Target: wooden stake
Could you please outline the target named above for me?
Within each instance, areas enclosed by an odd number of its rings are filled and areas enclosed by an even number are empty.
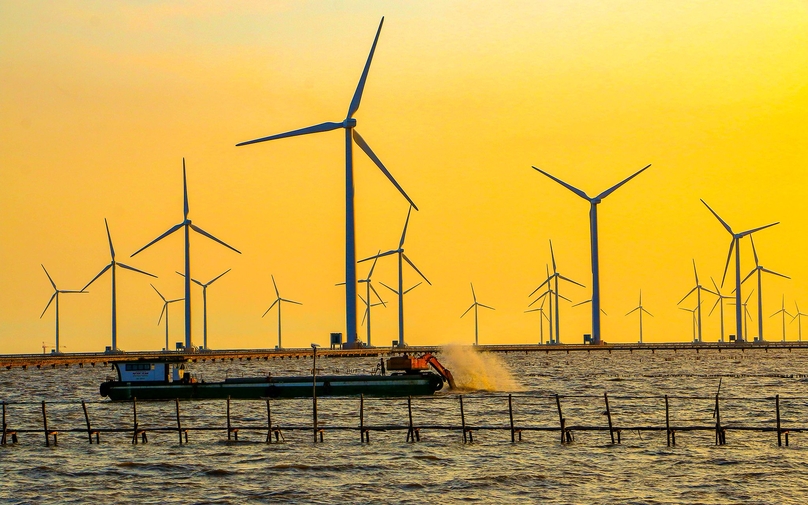
[[[564,444],[565,442],[566,434],[565,421],[563,417],[560,401],[560,398],[558,394],[555,394],[556,400],[559,417],[560,426],[561,430],[561,443]]]
[[[133,397],[133,431],[132,444],[137,444],[138,426],[137,408],[136,397]]]
[[[509,393],[508,398],[509,418],[510,422],[511,442],[514,443],[515,441],[515,434],[513,418],[512,395]]]
[[[42,412],[43,418],[44,432],[46,440],[46,447],[50,447],[50,438],[48,428],[45,401],[42,401]],[[778,430],[778,438],[779,436],[779,428]],[[779,421],[778,424],[779,426]]]
[[[177,428],[178,432],[179,444],[182,445],[183,443],[183,431],[181,423],[180,412],[180,407],[179,400],[177,397],[175,400]],[[187,443],[188,440],[187,435],[187,429],[185,432],[185,442]]]
[[[2,403],[2,437],[0,440],[0,445],[6,445],[7,439],[7,434],[6,411],[6,403],[4,400]]]
[[[778,446],[782,446],[781,418],[780,417],[780,406],[779,393],[776,397],[776,426],[778,442]]]
[[[466,427],[464,412],[463,397],[462,395],[459,395],[460,410],[461,418],[461,424],[463,432],[463,442],[467,444],[467,437],[468,431]]]
[[[608,421],[610,435],[612,444],[615,444],[614,430],[611,416],[609,403],[608,396],[606,392],[604,392],[604,397],[606,408],[606,413]]]
[[[675,439],[672,435],[672,431],[670,427],[669,402],[668,396],[666,393],[665,398],[665,411],[666,423],[667,445],[670,448],[672,444],[675,445]]]
[[[96,444],[100,443],[99,434],[99,430],[92,430],[90,422],[86,405],[84,400],[82,400],[82,406],[87,427],[87,431],[89,443],[92,444],[92,435],[95,434],[96,436]]]

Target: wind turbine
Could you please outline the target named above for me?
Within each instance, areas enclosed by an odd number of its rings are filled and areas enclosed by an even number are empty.
[[[399,297],[400,309],[401,309],[403,303],[402,300],[405,295],[423,283],[419,282],[411,287],[403,291],[395,289],[389,286],[382,282],[379,283],[386,288],[391,291]],[[401,340],[401,335],[398,342],[398,346],[406,346],[407,344]],[[399,314],[400,322],[403,314],[400,310]]]
[[[592,288],[592,343],[598,346],[601,342],[600,313],[600,289],[598,247],[597,206],[601,201],[627,182],[635,177],[651,166],[649,164],[629,177],[594,197],[590,197],[584,192],[534,166],[533,168],[551,179],[555,181],[590,203],[590,238],[591,254],[592,276],[593,281]]]
[[[743,329],[744,317],[742,313],[741,292],[740,253],[740,239],[763,229],[779,224],[779,222],[772,223],[767,225],[736,233],[731,228],[702,198],[701,201],[720,222],[732,237],[727,261],[722,279],[722,286],[723,286],[730,261],[732,257],[733,248],[735,248],[735,270],[736,278],[735,295],[736,317],[736,335],[740,336]]]
[[[230,271],[232,269],[229,269],[224,272],[206,283],[203,283],[197,280],[192,278],[191,281],[202,287],[203,299],[203,348],[208,351],[207,336],[207,300],[206,293],[207,287]],[[175,272],[183,277],[185,275],[180,272]]]
[[[798,337],[799,341],[802,341],[801,334],[801,317],[804,316],[808,316],[808,314],[802,313],[799,308],[797,302],[795,301],[796,310],[796,314],[792,317],[792,324],[795,319],[798,320]]]
[[[281,332],[281,306],[283,302],[286,302],[299,305],[303,303],[283,298],[280,297],[278,288],[274,279],[274,275],[271,276],[276,295],[276,298],[262,316],[262,319],[277,303],[278,309],[278,349],[282,349]]]
[[[183,157],[183,172],[184,214],[183,221],[173,226],[167,231],[138,250],[131,255],[131,258],[157,242],[179,230],[184,228],[184,236],[185,266],[184,270],[185,288],[185,348],[187,351],[192,349],[191,318],[191,288],[190,255],[190,229],[240,254],[241,252],[193,224],[188,217],[189,211],[188,195],[186,177],[185,159]]]
[[[720,338],[720,343],[725,341],[724,334],[725,336],[724,323],[724,306],[723,301],[726,299],[733,299],[734,297],[729,296],[721,294],[720,290],[714,279],[711,276],[711,282],[713,283],[717,297],[716,301],[708,315],[708,316],[712,314],[716,307],[716,306],[720,306],[720,327],[721,331]]]
[[[552,322],[547,314],[544,313],[544,303],[547,301],[543,297],[541,305],[537,308],[531,309],[526,310],[525,313],[534,312],[539,312],[540,316],[540,344],[543,345],[543,335],[544,319],[547,319],[552,326]]]
[[[529,296],[531,296],[542,287],[546,282],[548,285],[552,278],[554,280],[555,308],[555,342],[560,344],[560,334],[559,305],[558,301],[559,295],[559,279],[584,287],[586,286],[583,285],[558,273],[552,243],[550,239],[550,247],[553,270],[553,274],[544,282],[535,289]]]
[[[346,118],[340,122],[327,122],[300,129],[247,141],[236,145],[239,146],[307,134],[330,131],[341,128],[345,130],[345,182],[346,246],[345,250],[346,294],[346,346],[350,348],[356,345],[357,333],[357,314],[356,301],[357,297],[354,198],[353,154],[352,147],[354,142],[363,150],[411,205],[418,211],[417,207],[397,182],[364,140],[355,129],[357,122],[353,115],[358,111],[370,67],[384,19],[382,18],[358,84],[348,109]]]
[[[696,312],[698,308],[698,307],[691,309],[680,307],[680,310],[683,310],[691,313],[692,314],[693,336],[693,341],[696,342]]]
[[[762,273],[764,272],[785,278],[790,280],[790,277],[765,268],[765,267],[760,266],[753,239],[750,235],[750,240],[752,244],[753,253],[756,267],[741,281],[741,285],[754,274],[757,273],[758,309],[758,337],[759,341],[763,341],[763,330],[762,307]]]
[[[403,293],[403,262],[406,261],[430,286],[431,283],[425,276],[406,255],[404,252],[404,244],[409,220],[413,206],[411,206],[408,211],[398,248],[366,258],[359,260],[359,263],[380,258],[388,255],[397,254],[398,258],[398,290],[393,291],[397,293]],[[403,296],[399,296],[399,346],[404,346],[404,313]]]
[[[745,300],[742,305],[743,309],[744,319],[743,331],[743,341],[748,341],[748,323],[746,323],[746,320],[752,321],[753,319],[747,307],[748,302],[754,292],[753,289],[749,294]],[[729,305],[735,305],[734,299]],[[736,337],[736,341],[739,337]]]
[[[642,294],[640,289],[639,301],[639,305],[635,308],[628,312],[626,315],[627,316],[636,311],[640,312],[639,313],[639,343],[643,343],[643,328],[642,321],[643,313],[647,313],[649,316],[653,317],[653,315],[645,309],[642,305]]]
[[[478,307],[483,307],[488,309],[495,310],[494,308],[480,303],[477,301],[475,293],[472,282],[471,287],[473,298],[473,303],[461,316],[462,319],[471,309],[474,309],[475,331],[475,346],[478,345]]]
[[[157,324],[159,325],[161,321],[164,313],[165,315],[165,329],[166,339],[165,350],[166,352],[170,351],[169,344],[169,304],[181,301],[183,300],[183,298],[168,300],[161,294],[153,284],[150,284],[163,301],[163,307]]]
[[[117,306],[116,283],[116,267],[120,266],[121,268],[129,270],[156,278],[157,276],[130,266],[117,262],[115,258],[115,253],[107,221],[105,218],[105,224],[109,245],[111,257],[111,262],[107,265],[89,282],[84,287],[81,291],[85,291],[92,283],[107,271],[111,269],[112,283],[112,300],[111,304],[112,310],[112,332],[111,347],[112,351],[117,351]]]
[[[785,342],[786,340],[786,315],[793,318],[792,314],[791,314],[785,309],[784,294],[782,300],[782,305],[781,309],[777,311],[769,317],[773,317],[778,314],[782,312],[782,333],[783,331],[782,341]]]
[[[693,265],[696,285],[679,301],[677,305],[682,303],[686,299],[695,291],[697,294],[697,304],[698,334],[698,339],[693,341],[702,342],[702,327],[701,306],[702,302],[701,297],[701,291],[705,291],[712,294],[716,295],[718,294],[700,285],[694,258],[693,260]]]
[[[366,331],[367,345],[371,347],[371,307],[379,305],[386,307],[386,304],[372,285],[371,279],[378,257],[373,260],[373,262],[366,278],[358,281],[360,283],[365,283],[366,287],[366,299],[362,299],[366,305],[366,309],[363,315],[362,324],[367,320],[367,329]],[[371,298],[371,292],[376,295],[376,296],[380,303],[373,304]],[[377,251],[380,255],[381,250]]]
[[[59,345],[60,329],[59,294],[66,293],[72,294],[73,293],[87,293],[83,290],[62,290],[58,289],[55,283],[43,265],[41,265],[47,276],[54,290],[54,292],[42,313],[40,319],[42,318],[52,302],[55,300],[55,353],[60,354]]]

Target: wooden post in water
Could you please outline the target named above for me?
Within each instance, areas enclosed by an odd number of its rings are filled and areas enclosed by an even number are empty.
[[[610,409],[607,392],[604,392],[604,397],[606,408],[606,413],[608,421],[610,435],[612,444],[615,444],[614,430],[611,415]]]
[[[313,437],[314,443],[317,443],[318,428],[317,409],[316,381],[316,375],[317,371],[316,364],[316,356],[317,344],[311,344],[313,352],[313,366],[312,370],[313,374],[313,395],[312,399],[313,431]]]
[[[779,393],[776,396],[776,428],[777,432],[778,446],[782,446],[781,418],[780,417],[780,406]]]
[[[6,411],[6,402],[2,400],[2,437],[0,440],[0,445],[6,445],[7,438],[7,434]]]
[[[667,445],[669,448],[671,445],[675,445],[675,436],[672,431],[670,427],[669,403],[668,395],[665,395],[665,409],[666,423]]]
[[[369,431],[365,429],[364,424],[364,394],[360,394],[360,435],[361,443],[365,443],[365,442],[369,443]]]
[[[462,394],[459,395],[459,399],[461,419],[461,424],[463,432],[463,442],[467,444],[467,435],[472,435],[468,431],[466,427],[464,411],[463,398]]]
[[[726,442],[725,437],[725,430],[721,427],[719,399],[719,394],[716,394],[715,399],[715,410],[714,410],[716,418],[715,439],[715,445],[725,445]]]
[[[236,442],[238,441],[238,428],[232,428],[231,421],[231,416],[230,412],[231,412],[230,406],[231,398],[228,394],[226,406],[227,405],[227,438],[229,442],[231,439],[231,433],[232,433]]]
[[[569,441],[569,437],[567,436],[565,424],[565,420],[563,416],[560,402],[560,398],[558,394],[555,394],[559,418],[561,434],[561,443],[564,444],[565,440]]]
[[[48,428],[45,402],[43,399],[42,404],[42,409],[43,421],[44,431],[46,442],[46,447],[50,447],[50,438]],[[779,420],[778,422],[778,438],[779,436]],[[778,410],[779,411],[779,406]]]
[[[182,445],[183,443],[183,431],[181,423],[179,399],[175,397],[176,417],[178,434],[179,444]],[[187,429],[185,432],[185,442],[188,443],[187,433]]]
[[[515,434],[513,418],[512,397],[510,393],[508,396],[509,419],[510,423],[511,441],[513,444],[515,441]],[[520,437],[521,439],[521,432]]]
[[[137,408],[136,397],[133,397],[133,431],[132,444],[137,444],[138,426]]]
[[[269,398],[266,398],[267,416],[267,430],[268,428],[267,434],[266,443],[271,443],[272,437],[272,432],[271,411],[270,402]]]
[[[420,441],[419,429],[415,428],[413,424],[412,409],[412,404],[411,406],[412,397],[408,395],[408,408],[409,424],[407,438],[407,442],[415,442],[416,440]]]
[[[86,404],[84,400],[82,400],[82,406],[87,427],[87,431],[89,443],[92,444],[92,435],[95,434],[96,438],[96,443],[100,445],[100,439],[99,430],[92,430],[87,409]]]

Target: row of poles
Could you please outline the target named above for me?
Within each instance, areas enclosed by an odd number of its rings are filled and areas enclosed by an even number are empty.
[[[55,429],[48,424],[47,403],[41,401],[42,429],[11,429],[7,422],[7,402],[2,402],[2,437],[0,445],[18,442],[18,434],[43,432],[46,446],[58,445],[58,434],[63,433],[86,433],[89,443],[100,443],[100,433],[132,433],[131,444],[148,443],[148,432],[177,432],[179,445],[187,444],[189,431],[226,431],[228,441],[238,441],[239,431],[261,431],[266,433],[266,443],[285,441],[283,431],[312,431],[314,443],[323,442],[325,431],[360,431],[360,443],[370,443],[370,431],[407,431],[406,442],[421,441],[421,429],[439,431],[462,431],[463,444],[474,442],[474,433],[483,430],[506,430],[510,432],[511,443],[521,441],[523,432],[559,432],[561,444],[574,443],[574,432],[609,431],[611,444],[621,444],[623,431],[666,431],[667,447],[676,446],[676,432],[715,431],[715,445],[726,445],[726,433],[729,429],[741,431],[777,432],[777,446],[789,446],[789,433],[808,431],[808,427],[795,427],[783,428],[781,421],[780,394],[775,396],[776,425],[774,427],[722,425],[719,394],[715,394],[714,425],[703,425],[675,426],[671,424],[669,397],[665,394],[665,426],[615,426],[608,394],[604,392],[605,413],[608,426],[569,426],[563,414],[560,394],[554,396],[559,422],[558,426],[527,426],[514,424],[513,394],[507,395],[508,425],[472,425],[467,423],[463,394],[456,397],[459,403],[460,425],[416,425],[413,418],[413,397],[407,397],[407,407],[408,421],[406,425],[369,425],[365,423],[365,395],[359,397],[359,426],[323,426],[317,418],[316,398],[312,399],[312,425],[282,426],[273,423],[270,399],[265,399],[267,420],[266,425],[234,425],[231,416],[231,398],[226,399],[226,426],[183,426],[179,399],[175,399],[176,426],[166,427],[146,427],[138,421],[138,403],[136,397],[132,401],[132,427],[104,428],[94,427],[91,423],[86,402],[81,401],[86,428]]]

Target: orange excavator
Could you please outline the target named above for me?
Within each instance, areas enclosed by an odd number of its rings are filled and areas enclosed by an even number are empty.
[[[387,370],[394,371],[402,371],[406,373],[419,373],[432,367],[443,380],[448,383],[451,389],[456,389],[455,383],[452,373],[439,362],[435,356],[430,353],[426,353],[420,357],[413,357],[406,354],[392,357],[387,360]]]

